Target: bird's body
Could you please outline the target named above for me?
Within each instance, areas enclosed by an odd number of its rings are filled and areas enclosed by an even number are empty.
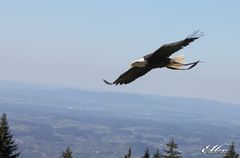
[[[104,82],[111,85],[113,84],[117,85],[120,84],[127,84],[144,75],[148,72],[152,70],[152,69],[166,67],[170,69],[179,70],[188,70],[192,68],[197,65],[200,62],[198,61],[191,63],[185,64],[183,55],[174,57],[170,57],[171,55],[186,46],[190,43],[199,38],[202,35],[197,35],[198,31],[194,32],[194,33],[183,40],[173,43],[164,45],[154,52],[150,54],[146,55],[142,58],[133,62],[130,69],[121,75],[112,83],[108,82],[109,81],[104,80]],[[182,67],[187,66],[190,65],[190,67],[186,68]]]

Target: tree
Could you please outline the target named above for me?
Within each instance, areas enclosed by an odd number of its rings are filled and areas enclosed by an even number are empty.
[[[16,158],[20,156],[20,152],[18,151],[18,147],[14,140],[13,141],[13,136],[10,131],[7,119],[7,115],[4,113],[3,113],[0,120],[0,158]]]
[[[158,149],[157,150],[155,154],[154,154],[152,158],[162,158],[162,157]]]
[[[237,158],[240,156],[238,155],[240,154],[236,153],[235,148],[235,146],[233,142],[232,141],[231,145],[230,145],[228,150],[225,154],[223,158]]]
[[[128,153],[128,154],[123,157],[126,158],[131,158],[131,152],[132,154],[131,149],[130,147]]]
[[[178,145],[174,142],[174,138],[173,140],[172,138],[170,142],[166,144],[166,149],[162,150],[166,153],[163,155],[163,158],[180,158],[182,157],[181,152],[178,151],[177,148],[178,150]]]
[[[66,147],[68,148],[64,151],[62,153],[60,158],[73,158],[71,149],[69,148],[71,147]]]
[[[143,157],[141,158],[150,158],[150,155],[148,147],[147,150],[145,152]]]

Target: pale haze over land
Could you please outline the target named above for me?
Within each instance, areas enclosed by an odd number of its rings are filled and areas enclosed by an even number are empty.
[[[240,65],[239,59],[240,23],[240,2],[236,0],[229,1],[217,0],[190,1],[185,0],[181,1],[92,1],[37,1],[24,0],[20,1],[2,1],[0,7],[0,80],[8,80],[29,82],[63,86],[90,90],[140,93],[161,95],[203,98],[240,104],[240,73],[238,69]],[[184,54],[188,62],[199,60],[205,61],[189,71],[176,71],[161,69],[150,72],[145,76],[126,86],[106,86],[101,79],[115,80],[120,74],[128,69],[131,62],[157,49],[163,44],[181,40],[199,28],[205,35],[176,54]]]

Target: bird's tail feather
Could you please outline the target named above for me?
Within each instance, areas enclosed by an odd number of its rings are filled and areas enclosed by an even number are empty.
[[[176,69],[178,69],[184,66],[184,64],[185,60],[184,55],[181,55],[171,58],[171,60],[169,64],[166,66],[168,67]]]
[[[181,68],[171,67],[167,66],[167,68],[175,70],[189,70],[196,66],[199,62],[201,62],[199,59],[198,61],[190,63],[184,64],[181,65],[186,66],[191,65],[187,68]]]

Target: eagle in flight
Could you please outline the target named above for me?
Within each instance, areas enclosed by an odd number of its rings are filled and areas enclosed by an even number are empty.
[[[170,57],[172,54],[178,51],[188,45],[192,42],[199,38],[204,34],[200,33],[197,33],[200,31],[195,31],[190,35],[183,40],[168,44],[166,44],[162,46],[154,52],[150,54],[146,55],[142,58],[131,63],[131,68],[127,71],[119,76],[114,82],[109,82],[105,80],[103,80],[106,84],[113,85],[117,85],[128,84],[132,82],[138,78],[144,75],[148,72],[152,70],[152,69],[165,67],[170,69],[177,70],[188,70],[196,66],[200,61],[200,60],[190,63],[184,63],[184,56],[182,55],[174,57]],[[189,67],[184,67],[187,66]]]

